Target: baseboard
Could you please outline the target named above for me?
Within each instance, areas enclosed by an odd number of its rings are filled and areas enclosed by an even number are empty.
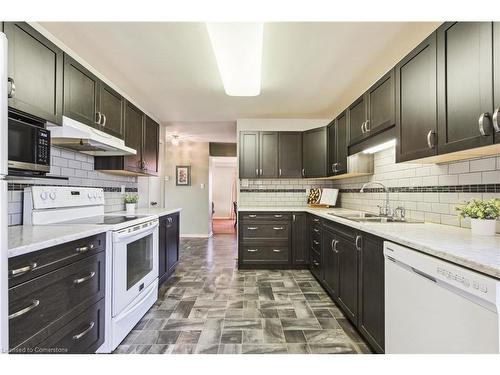
[[[183,238],[207,238],[211,237],[211,233],[209,234],[181,234],[180,237]]]

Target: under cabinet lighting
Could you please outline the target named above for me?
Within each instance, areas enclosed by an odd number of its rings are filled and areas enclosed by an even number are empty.
[[[369,148],[365,150],[363,150],[363,153],[368,154],[372,154],[395,146],[397,140],[393,139],[389,141],[383,143]]]
[[[256,96],[260,94],[261,86],[262,51],[263,41],[263,23],[206,23],[207,29],[226,94],[230,96]]]

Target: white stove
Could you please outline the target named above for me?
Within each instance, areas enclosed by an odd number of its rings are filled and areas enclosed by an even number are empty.
[[[24,204],[23,225],[101,225],[107,230],[106,265],[106,340],[98,352],[110,352],[115,349],[156,301],[158,294],[158,217],[149,215],[139,215],[129,216],[122,213],[104,213],[104,189],[97,188],[40,186],[32,186],[24,190]]]

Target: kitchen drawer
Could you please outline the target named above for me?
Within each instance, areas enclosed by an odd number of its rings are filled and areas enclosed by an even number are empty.
[[[312,232],[310,238],[310,245],[312,249],[320,253],[322,241],[321,239],[321,235],[314,232]]]
[[[266,244],[245,244],[241,245],[241,254],[244,263],[250,262],[255,263],[287,263],[289,259],[289,255],[290,251],[288,243],[283,243],[274,245]]]
[[[314,250],[311,250],[310,255],[311,259],[310,260],[310,267],[311,271],[317,278],[321,280],[321,254]]]
[[[105,287],[105,252],[99,253],[16,286],[9,289],[9,341],[11,349],[38,334],[37,339],[44,339],[53,332],[49,327],[53,323],[62,318],[73,309],[81,305],[90,306],[104,297]]]
[[[252,240],[258,239],[281,240],[289,240],[290,234],[290,223],[283,221],[277,221],[274,223],[262,223],[258,222],[252,223],[245,222],[241,223],[242,238],[245,240],[251,239]]]
[[[291,214],[289,213],[285,213],[277,212],[273,213],[265,212],[244,212],[240,214],[241,221],[254,220],[269,220],[273,221],[275,220],[282,221],[286,221],[291,220]]]
[[[320,218],[315,216],[311,216],[310,222],[312,227],[321,227],[321,220]]]
[[[56,348],[59,350],[55,353],[93,353],[101,346],[104,341],[104,322],[105,300],[104,298],[97,303],[93,305],[84,312],[47,339],[37,345],[40,353],[51,353],[50,348]]]
[[[95,236],[80,239],[16,257],[10,258],[8,262],[9,274],[9,288],[17,285],[84,258],[105,250],[106,244],[106,232]]]

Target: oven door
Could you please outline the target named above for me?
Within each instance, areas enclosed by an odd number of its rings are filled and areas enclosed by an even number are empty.
[[[113,316],[118,315],[138,297],[158,276],[158,219],[146,225],[137,225],[137,230],[130,232],[126,230],[113,233]]]

